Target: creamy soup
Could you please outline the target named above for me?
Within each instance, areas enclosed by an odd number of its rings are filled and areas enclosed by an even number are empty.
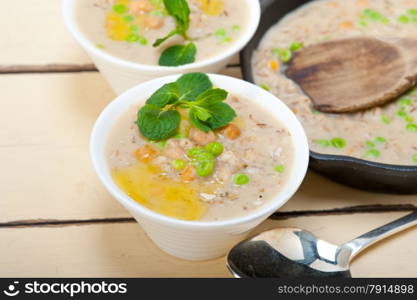
[[[79,0],[77,4],[77,17],[82,31],[97,47],[115,56],[134,62],[151,65],[158,65],[161,53],[170,46],[193,42],[197,49],[195,60],[200,61],[217,55],[223,52],[237,41],[246,29],[249,12],[248,8],[244,1],[228,0],[187,0],[191,12],[190,17],[190,25],[188,31],[189,41],[185,41],[182,36],[177,35],[169,39],[158,47],[153,47],[153,43],[158,39],[163,37],[176,28],[176,21],[167,13],[162,0]]]
[[[108,138],[107,155],[113,178],[120,188],[141,205],[159,213],[179,219],[209,221],[225,220],[249,214],[271,201],[285,185],[293,163],[293,147],[290,133],[274,116],[260,108],[249,99],[236,95],[228,95],[226,102],[237,112],[237,117],[228,125],[218,130],[206,133],[194,127],[183,112],[180,129],[176,135],[161,142],[149,142],[141,134],[136,123],[138,108],[144,104],[132,106],[118,119]],[[215,166],[211,173],[203,173],[195,167],[193,153],[206,150],[214,160]]]
[[[325,114],[314,110],[311,100],[302,92],[296,84],[284,75],[285,62],[290,60],[293,52],[303,47],[323,41],[358,36],[369,36],[378,38],[395,37],[416,38],[417,22],[417,0],[317,0],[305,5],[287,16],[267,32],[253,58],[252,65],[256,83],[278,96],[289,105],[303,124],[308,136],[311,150],[321,153],[343,155],[385,163],[401,165],[417,165],[417,93],[415,88],[396,101],[384,106],[357,113],[343,114]]]

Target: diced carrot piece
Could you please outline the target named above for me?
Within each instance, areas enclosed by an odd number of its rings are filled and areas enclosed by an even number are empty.
[[[180,176],[180,180],[184,182],[190,182],[195,180],[196,176],[196,174],[194,168],[190,166],[187,166],[181,174]]]
[[[145,17],[143,22],[145,27],[151,29],[156,29],[160,28],[164,25],[164,21],[159,17],[149,15]]]
[[[341,22],[339,26],[340,26],[341,29],[352,29],[354,26],[352,22],[350,21],[344,21],[342,22]]]
[[[147,163],[154,159],[158,154],[158,151],[154,149],[154,148],[147,144],[145,144],[137,149],[134,154],[135,156],[140,162]]]
[[[273,60],[269,61],[269,67],[274,71],[278,70],[279,66],[279,64],[276,60]]]
[[[241,134],[241,130],[237,126],[233,124],[230,124],[228,125],[222,129],[222,132],[228,139],[233,140],[234,140],[240,137]]]

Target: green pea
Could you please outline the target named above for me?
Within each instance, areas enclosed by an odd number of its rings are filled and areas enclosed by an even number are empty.
[[[207,151],[203,148],[199,147],[195,147],[190,149],[189,149],[187,153],[188,157],[192,158],[190,159],[194,159],[196,158],[202,154],[206,153]]]
[[[382,116],[381,114],[381,121],[385,124],[390,124],[391,121],[389,117],[388,116],[383,114]]]
[[[379,21],[383,19],[383,16],[377,11],[370,9],[365,9],[364,11],[364,15],[369,19],[373,21]]]
[[[285,63],[290,61],[292,57],[292,53],[290,49],[285,49],[280,51],[280,57],[281,61]]]
[[[242,173],[240,174],[235,174],[233,178],[234,183],[238,185],[245,185],[249,183],[250,181],[250,179],[248,175]]]
[[[157,143],[157,144],[159,148],[164,149],[166,146],[168,141],[166,140],[164,140]]]
[[[160,17],[164,16],[164,13],[162,11],[154,10],[155,11],[151,11],[149,14],[153,16],[157,16]]]
[[[380,155],[381,154],[379,150],[375,149],[371,149],[368,151],[367,152],[365,156],[367,157],[371,157],[378,158]]]
[[[218,156],[222,154],[224,150],[224,146],[221,143],[217,142],[214,142],[207,144],[205,147],[206,150],[215,156]]]
[[[411,123],[409,125],[408,123],[406,127],[408,131],[413,132],[417,132],[417,124]]]
[[[232,28],[232,30],[237,31],[238,31],[242,28],[238,25],[233,25]]]
[[[225,29],[223,28],[219,28],[221,29],[217,29],[214,33],[218,38],[222,38],[226,37],[226,33],[227,34]]]
[[[372,148],[376,146],[372,141],[366,141],[365,144],[367,147]]]
[[[139,38],[138,42],[142,45],[144,46],[148,44],[148,40],[144,37],[139,37]]]
[[[415,163],[417,163],[417,154],[416,154],[412,156],[412,161]]]
[[[274,167],[274,171],[276,171],[278,173],[283,173],[285,170],[285,166],[283,165],[278,165]]]
[[[409,115],[408,115],[404,117],[404,120],[408,123],[413,123],[414,121],[413,117],[412,117]]]
[[[379,136],[375,138],[375,141],[381,143],[385,143],[386,141],[386,139],[380,136]]]
[[[399,22],[404,24],[408,24],[410,22],[410,18],[406,15],[401,15],[398,19]]]
[[[172,167],[177,170],[183,170],[186,166],[186,162],[184,160],[180,159],[177,159],[173,161],[172,160],[171,165]]]
[[[113,11],[120,14],[126,13],[128,10],[128,8],[123,4],[115,4],[113,7]]]
[[[364,20],[360,20],[358,23],[359,26],[362,27],[368,27],[368,23]]]
[[[126,39],[127,42],[131,43],[139,41],[140,38],[139,35],[135,34],[130,34]]]
[[[315,140],[314,142],[319,145],[323,147],[329,147],[331,145],[330,142],[330,141],[323,139],[317,139],[319,140]]]
[[[388,18],[384,17],[380,20],[381,22],[381,23],[385,24],[389,24],[390,22],[390,20]]]
[[[401,98],[398,102],[398,104],[401,106],[405,106],[403,107],[409,106],[413,104],[413,100],[409,98]]]
[[[405,110],[403,106],[401,109],[397,111],[397,115],[402,118],[406,117],[408,114]]]
[[[336,148],[342,149],[342,148],[346,147],[347,143],[346,143],[345,139],[341,138],[333,138],[331,141],[331,145]]]
[[[268,91],[270,91],[270,87],[266,84],[261,84],[260,87],[265,90]]]
[[[304,44],[301,42],[294,42],[290,45],[290,49],[293,53],[294,52],[304,47]]]
[[[408,13],[409,14],[413,16],[417,16],[417,9],[414,9],[412,8],[407,11]]]
[[[132,35],[133,34],[138,32],[139,28],[136,24],[132,24],[131,26],[130,24],[129,31]]]
[[[211,175],[213,173],[215,165],[215,162],[213,161],[201,161],[196,164],[195,168],[198,176],[202,177],[206,177]]]
[[[279,57],[280,56],[281,50],[278,48],[274,48],[272,51],[273,54]]]

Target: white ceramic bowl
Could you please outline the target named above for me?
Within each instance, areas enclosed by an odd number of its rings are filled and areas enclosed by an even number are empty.
[[[91,138],[90,151],[95,170],[102,182],[111,194],[126,208],[139,223],[154,242],[161,248],[172,255],[181,258],[191,260],[206,260],[224,255],[233,245],[245,238],[249,231],[263,221],[289,200],[299,187],[306,173],[309,157],[308,142],[304,131],[300,123],[290,109],[273,95],[258,87],[245,81],[227,76],[210,74],[209,76],[215,86],[225,89],[231,93],[250,99],[257,105],[271,112],[284,124],[291,134],[294,150],[294,159],[293,166],[289,169],[290,175],[288,181],[278,194],[266,205],[250,214],[237,218],[225,221],[202,222],[177,220],[154,212],[140,205],[125,194],[113,181],[105,154],[105,148],[109,132],[120,116],[133,104],[139,104],[145,101],[150,95],[164,84],[175,81],[180,75],[163,77],[141,84],[125,92],[109,104],[101,114],[95,124]]]
[[[238,41],[225,51],[211,58],[186,65],[177,67],[167,67],[147,65],[132,62],[113,56],[106,52],[96,47],[82,32],[79,28],[75,17],[76,13],[75,9],[77,0],[62,0],[62,11],[64,18],[65,24],[76,40],[88,54],[99,70],[109,83],[115,92],[119,94],[132,87],[142,82],[155,78],[167,75],[193,72],[216,73],[225,67],[231,60],[248,42],[254,34],[258,26],[260,19],[260,5],[258,0],[238,0],[247,3],[250,12],[246,32],[242,35]]]

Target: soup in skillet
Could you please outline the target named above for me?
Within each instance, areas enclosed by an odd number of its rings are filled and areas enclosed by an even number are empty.
[[[326,114],[314,110],[311,101],[294,82],[286,77],[283,72],[285,65],[291,58],[293,53],[303,47],[323,41],[359,36],[368,36],[378,38],[391,37],[416,38],[417,22],[417,0],[317,0],[303,6],[287,16],[267,32],[253,58],[252,65],[256,83],[271,91],[289,105],[303,124],[308,136],[311,149],[320,153],[349,156],[384,163],[402,165],[417,165],[417,94],[416,89],[411,90],[396,101],[384,106],[357,113],[343,114]]]

